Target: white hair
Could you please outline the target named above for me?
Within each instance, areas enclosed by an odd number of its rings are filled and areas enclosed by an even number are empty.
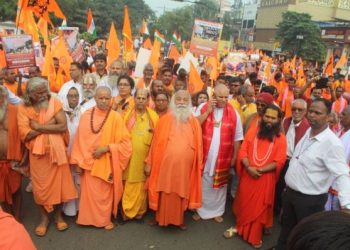
[[[307,109],[307,103],[304,99],[298,98],[300,99],[296,99],[292,102],[292,106],[296,103],[301,103],[302,104],[304,109]]]
[[[26,106],[31,106],[32,104],[32,102],[30,98],[30,94],[38,87],[42,86],[46,86],[48,94],[50,97],[50,92],[49,85],[47,80],[41,77],[34,77],[30,79],[27,84],[25,93],[23,95],[23,101]]]
[[[172,97],[169,105],[170,109],[178,122],[186,122],[192,113],[192,107],[191,96],[188,91],[181,90],[177,92],[175,92],[175,93]],[[186,92],[189,98],[189,103],[185,106],[180,106],[175,104],[175,100],[177,95],[183,91]]]

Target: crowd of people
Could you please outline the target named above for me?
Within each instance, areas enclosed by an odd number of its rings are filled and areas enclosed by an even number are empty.
[[[21,222],[21,185],[25,177],[30,179],[29,187],[40,212],[40,220],[35,229],[36,236],[45,236],[52,212],[56,230],[63,231],[69,228],[64,216],[77,216],[76,224],[108,229],[114,229],[113,217],[124,223],[130,220],[141,220],[150,209],[155,214],[149,224],[163,226],[174,225],[186,231],[185,212],[190,209],[194,221],[213,219],[219,224],[223,221],[228,193],[233,197],[232,211],[236,224],[222,233],[226,239],[239,235],[254,248],[262,248],[263,234],[271,234],[274,214],[280,216],[282,223],[276,249],[307,249],[293,248],[300,237],[293,229],[305,230],[302,225],[295,226],[308,216],[327,210],[350,211],[350,108],[349,104],[350,82],[337,70],[333,76],[322,75],[315,69],[305,68],[306,77],[303,82],[298,81],[294,71],[280,63],[271,81],[266,84],[259,80],[257,71],[235,76],[220,74],[217,79],[209,79],[209,73],[203,68],[200,73],[204,90],[194,94],[188,93],[188,73],[164,59],[158,70],[146,63],[142,78],[136,79],[121,59],[107,64],[106,54],[97,53],[94,58],[94,70],[88,71],[78,62],[71,63],[69,73],[62,70],[58,58],[53,59],[57,75],[64,84],[55,89],[58,85],[42,77],[38,67],[30,67],[28,81],[18,81],[16,70],[3,68],[0,74],[0,202],[3,210],[13,215],[17,221]],[[349,236],[344,235],[343,244],[336,247],[350,246]],[[316,219],[322,221],[322,213]]]

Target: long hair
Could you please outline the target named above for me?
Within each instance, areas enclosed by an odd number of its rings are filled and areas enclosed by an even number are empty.
[[[264,117],[261,120],[259,125],[258,138],[261,139],[268,139],[269,141],[273,141],[274,138],[280,136],[282,124],[281,123],[283,115],[282,111],[275,105],[273,104],[267,105],[264,111],[264,115],[265,115],[268,109],[271,109],[277,111],[279,121],[271,127],[267,127],[267,125],[265,121],[264,122]]]
[[[49,97],[51,96],[48,82],[47,80],[41,77],[34,77],[30,79],[27,84],[26,90],[23,95],[23,101],[26,106],[30,106],[33,105],[30,95],[37,87],[42,86],[46,86],[48,95]]]

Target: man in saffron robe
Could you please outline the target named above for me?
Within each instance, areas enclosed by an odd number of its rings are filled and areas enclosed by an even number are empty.
[[[45,236],[49,222],[49,218],[48,213],[53,211],[56,205],[55,221],[57,230],[62,231],[68,228],[62,217],[61,210],[61,204],[69,200],[76,198],[77,194],[73,183],[66,153],[67,137],[67,124],[65,115],[63,111],[61,102],[57,99],[49,94],[48,83],[46,79],[35,77],[28,81],[26,92],[24,94],[24,104],[18,107],[18,126],[21,139],[25,144],[29,151],[30,169],[30,173],[32,181],[34,199],[40,210],[41,214],[41,220],[35,231],[36,235],[41,236]]]
[[[192,116],[191,109],[191,98],[190,93],[184,90],[180,90],[173,95],[171,102],[171,111],[161,117],[156,128],[145,168],[146,175],[150,174],[148,194],[149,196],[149,207],[156,212],[154,223],[158,223],[161,226],[175,225],[180,227],[180,229],[186,229],[184,222],[184,212],[188,209],[196,209],[201,207],[201,182],[202,160],[202,137],[200,123]]]
[[[243,130],[239,114],[228,102],[229,90],[225,85],[220,84],[214,87],[214,97],[210,103],[203,103],[198,109],[198,121],[202,124],[203,142],[203,159],[204,167],[202,181],[202,207],[197,209],[197,213],[193,215],[193,220],[206,219],[213,219],[219,223],[223,221],[222,215],[224,214],[227,194],[227,185],[229,178],[231,166],[235,165],[237,153],[239,149],[241,141],[243,140]]]
[[[57,57],[53,57],[53,62],[56,73],[55,79],[51,82],[51,86],[50,87],[52,92],[58,93],[63,85],[68,81],[70,80],[70,78],[69,76],[60,65],[59,59]]]
[[[127,128],[131,134],[132,146],[133,150],[129,165],[125,170],[123,174],[123,179],[125,182],[122,204],[124,215],[125,215],[124,220],[130,219],[134,218],[140,220],[147,211],[147,191],[144,186],[146,178],[144,173],[145,159],[147,157],[156,125],[158,121],[158,116],[156,112],[147,107],[149,96],[149,92],[144,89],[137,89],[135,95],[135,108],[127,113],[124,119],[126,123]]]
[[[237,163],[237,170],[240,180],[236,196],[233,205],[233,211],[236,216],[236,226],[229,229],[223,234],[227,238],[231,238],[236,232],[255,248],[260,248],[262,245],[262,234],[264,229],[272,227],[273,221],[273,210],[275,185],[286,158],[287,143],[285,137],[281,132],[281,126],[282,112],[276,105],[268,105],[258,128],[250,130],[247,134],[239,152]]]
[[[259,123],[264,113],[264,111],[267,105],[271,104],[274,102],[273,97],[271,94],[264,92],[265,93],[260,93],[256,98],[256,104],[257,112],[251,115],[246,119],[244,129],[245,134],[247,133],[249,129],[257,128],[259,125]]]
[[[17,122],[17,107],[7,103],[7,90],[4,86],[0,86],[0,203],[7,212],[13,214],[16,219],[20,222],[21,196],[21,190],[20,190],[22,178],[21,173],[14,170],[15,169],[21,170],[20,168],[24,166],[27,162],[27,157],[23,157],[22,153],[20,137],[19,136]]]
[[[122,172],[127,166],[131,153],[131,144],[130,137],[123,120],[119,114],[110,108],[111,96],[111,90],[107,87],[102,86],[97,88],[95,96],[96,106],[86,111],[82,114],[75,138],[70,160],[71,164],[75,164],[82,172],[80,181],[81,189],[80,204],[77,224],[84,225],[92,225],[96,227],[103,227],[108,230],[112,230],[114,226],[111,220],[112,214],[116,217],[118,208],[118,204],[122,196],[123,191],[122,178]]]
[[[280,92],[281,92],[279,96],[279,105],[284,113],[284,117],[287,118],[291,117],[292,115],[292,104],[294,100],[294,90],[296,87],[296,79],[292,77],[290,77],[287,79],[287,83],[286,85],[285,83]]]
[[[17,74],[15,69],[9,69],[5,68],[3,69],[4,73],[4,86],[10,91],[17,96],[21,97],[22,96],[24,92],[26,87],[26,83],[21,83],[16,81]]]
[[[344,88],[340,86],[339,86],[337,87],[336,87],[335,91],[332,91],[332,98],[333,102],[332,107],[332,111],[333,111],[339,114],[345,109],[348,104],[347,100],[343,97],[344,92]]]

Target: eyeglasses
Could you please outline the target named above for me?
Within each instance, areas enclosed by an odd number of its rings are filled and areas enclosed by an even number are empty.
[[[306,109],[300,108],[292,108],[292,111],[294,111],[302,112]]]

